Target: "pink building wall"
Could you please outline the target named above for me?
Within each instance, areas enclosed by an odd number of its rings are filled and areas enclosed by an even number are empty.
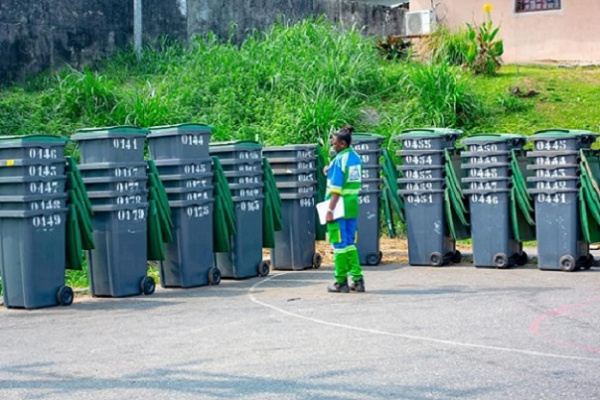
[[[484,19],[483,4],[490,3],[495,8],[491,13],[493,23],[501,25],[499,35],[504,41],[505,52],[503,56],[504,63],[525,63],[548,62],[594,64],[600,64],[600,0],[561,0],[561,10],[556,10],[515,13],[515,0],[434,0],[434,4],[441,3],[439,7],[440,15],[446,10],[444,23],[451,27],[460,26],[467,22],[480,22]],[[431,8],[431,0],[410,0],[410,11],[417,11]]]

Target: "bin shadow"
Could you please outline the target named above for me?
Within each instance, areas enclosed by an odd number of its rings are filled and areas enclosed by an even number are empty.
[[[401,398],[405,400],[421,400],[430,399],[433,392],[442,398],[479,398],[502,389],[501,385],[460,389],[429,384],[423,385],[405,385],[395,384],[382,386],[377,381],[371,382],[362,380],[350,383],[344,381],[345,377],[364,374],[371,372],[369,368],[360,368],[319,371],[288,379],[258,375],[213,372],[210,366],[211,360],[199,360],[195,361],[151,368],[113,378],[105,378],[95,375],[83,376],[81,372],[72,375],[61,371],[61,365],[54,363],[42,363],[22,364],[4,367],[0,385],[5,393],[26,391],[31,394],[36,393],[54,398],[70,398],[83,393],[94,398],[95,391],[99,395],[108,390],[117,396],[133,391],[154,392],[162,398],[170,398],[187,397],[220,399],[269,397],[303,399],[353,399],[357,398],[380,399]]]

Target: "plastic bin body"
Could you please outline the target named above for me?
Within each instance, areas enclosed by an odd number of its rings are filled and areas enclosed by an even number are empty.
[[[160,279],[162,287],[180,287],[184,288],[209,285],[209,273],[214,263],[213,242],[213,199],[202,202],[194,201],[184,202],[184,206],[171,206],[174,227],[172,229],[173,241],[165,243],[165,260],[160,262]]]
[[[359,196],[359,214],[357,220],[357,240],[355,244],[357,248],[361,265],[376,265],[381,261],[380,246],[379,199],[380,190],[377,186],[375,189],[367,190],[363,183]]]
[[[381,179],[380,175],[381,167],[379,159],[382,153],[382,145],[385,138],[380,135],[358,133],[352,135],[352,146],[357,153],[361,158],[362,163],[361,180],[361,189],[359,193],[359,214],[357,218],[357,239],[355,244],[357,248],[361,265],[368,265],[372,266],[377,265],[381,261],[380,240],[379,200]]]
[[[262,260],[263,197],[255,199],[248,199],[234,198],[236,226],[237,233],[232,238],[231,244],[232,248],[229,253],[216,253],[216,264],[220,271],[223,278],[231,278],[240,279],[254,277],[258,275],[258,267]]]
[[[262,158],[262,145],[249,141],[236,141],[232,142],[211,143],[209,150],[211,156],[217,156],[224,169],[229,185],[243,185],[244,194],[249,194],[249,196],[233,196],[234,208],[234,213],[236,221],[236,234],[231,237],[231,251],[227,253],[215,253],[216,265],[219,269],[223,278],[229,278],[240,279],[258,276],[259,266],[262,261],[262,240],[264,195],[254,196],[257,192],[253,189],[262,189],[263,185]],[[238,186],[237,194],[241,194],[242,187]]]
[[[176,159],[181,160],[204,158],[209,157],[209,143],[213,128],[211,126],[199,124],[179,124],[181,125],[159,126],[150,128],[151,133],[148,136],[149,151],[152,159],[156,161]]]
[[[518,255],[522,250],[522,244],[515,241],[510,214],[510,189],[498,189],[496,190],[465,190],[464,193],[469,196],[473,255],[473,264],[478,267],[496,267],[494,259],[497,254],[504,254],[508,260],[508,267],[516,264]]]
[[[58,291],[65,283],[65,273],[66,257],[65,253],[66,221],[66,208],[55,210],[50,210],[42,212],[24,211],[0,211],[0,238],[2,257],[0,261],[0,269],[2,276],[4,305],[9,308],[22,308],[31,309],[58,305]]]
[[[273,268],[279,270],[300,270],[312,268],[315,251],[316,229],[316,217],[315,208],[316,204],[315,195],[297,194],[282,195],[282,230],[275,233],[275,248],[271,250],[271,260]]]
[[[88,251],[88,265],[90,280],[90,288],[93,296],[102,297],[119,297],[137,295],[142,294],[141,281],[147,274],[147,221],[148,203],[143,203],[138,205],[116,206],[94,206],[93,227],[93,235],[96,247],[95,249]]]
[[[144,156],[145,140],[148,130],[140,128],[121,126],[122,127],[93,128],[78,130],[76,134],[70,138],[77,142],[80,153],[81,164],[116,162],[140,162],[144,160]]]
[[[431,255],[434,253],[439,253],[446,258],[451,258],[455,251],[455,243],[451,236],[445,218],[443,191],[435,190],[429,191],[411,191],[409,192],[401,191],[405,200],[405,214],[407,231],[409,264],[417,266],[431,266]]]
[[[534,189],[530,192],[534,196],[536,211],[536,230],[538,253],[538,268],[542,270],[561,270],[559,260],[566,255],[570,255],[577,261],[588,256],[589,246],[583,239],[579,223],[579,210],[577,190],[547,191]]]

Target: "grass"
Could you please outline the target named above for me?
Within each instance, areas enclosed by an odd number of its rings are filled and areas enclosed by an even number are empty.
[[[292,143],[314,143],[345,123],[356,125],[358,131],[371,132],[393,138],[404,129],[432,125],[463,129],[467,135],[489,132],[509,132],[531,134],[538,130],[554,127],[600,131],[600,110],[594,101],[600,97],[600,69],[505,65],[495,77],[475,76],[454,64],[460,64],[461,32],[454,36],[447,32],[436,38],[439,50],[431,63],[389,61],[379,55],[373,39],[362,37],[358,31],[344,31],[322,19],[303,21],[293,25],[279,24],[264,32],[256,32],[240,46],[221,41],[211,34],[194,38],[187,47],[164,39],[157,48],[147,48],[140,61],[132,50],[124,50],[90,68],[80,71],[69,68],[45,74],[22,84],[0,88],[0,134],[27,134],[42,132],[69,137],[79,128],[127,124],[149,126],[188,122],[207,123],[216,127],[213,140],[258,139],[269,145]],[[85,272],[68,272],[68,283],[74,286],[87,286]],[[393,150],[395,143],[391,140],[385,143]]]

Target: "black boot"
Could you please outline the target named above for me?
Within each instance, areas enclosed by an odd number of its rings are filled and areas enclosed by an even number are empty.
[[[352,282],[350,286],[350,289],[353,291],[361,292],[365,292],[365,283],[363,278],[360,279]]]
[[[350,289],[347,282],[337,283],[337,282],[332,285],[330,285],[327,289],[328,292],[339,293],[349,293]]]

